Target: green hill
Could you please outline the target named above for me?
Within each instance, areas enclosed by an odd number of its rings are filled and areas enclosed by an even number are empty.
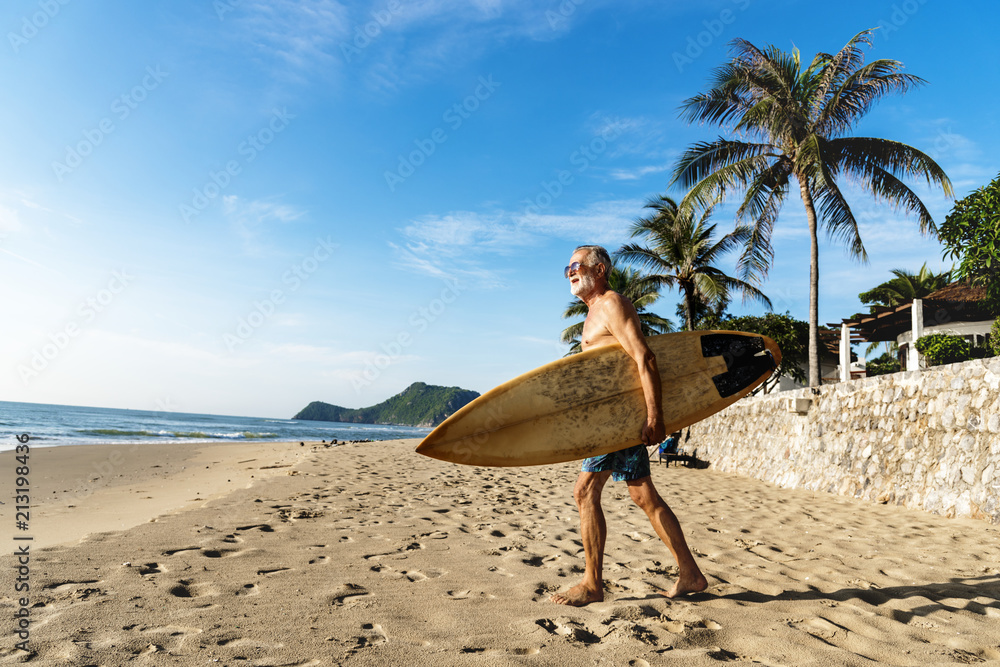
[[[399,394],[379,404],[370,407],[357,409],[346,408],[317,401],[312,402],[291,419],[300,420],[329,421],[347,423],[390,424],[431,427],[435,426],[459,409],[480,395],[476,392],[455,387],[432,386],[417,381]]]

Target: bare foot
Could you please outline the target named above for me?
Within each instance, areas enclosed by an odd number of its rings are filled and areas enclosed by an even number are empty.
[[[661,595],[671,599],[691,593],[699,592],[705,590],[708,585],[707,580],[700,571],[696,575],[685,577],[679,577],[672,588],[668,591],[661,592]]]
[[[594,590],[587,587],[582,583],[573,587],[564,593],[558,593],[551,596],[550,601],[559,604],[581,607],[590,603],[604,601],[603,590]]]

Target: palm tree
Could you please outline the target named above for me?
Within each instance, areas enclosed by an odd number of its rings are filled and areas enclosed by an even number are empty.
[[[680,108],[689,121],[710,122],[729,129],[741,138],[695,143],[680,158],[672,179],[691,190],[683,205],[710,205],[728,196],[734,189],[745,193],[736,215],[737,221],[752,220],[752,230],[737,267],[742,278],[764,277],[773,257],[771,238],[773,227],[794,177],[806,212],[810,239],[809,385],[819,385],[818,300],[818,251],[817,226],[820,219],[830,236],[846,242],[853,257],[867,261],[857,222],[837,182],[847,175],[876,198],[917,215],[922,233],[934,232],[937,227],[922,200],[899,178],[920,177],[940,185],[947,196],[953,196],[951,184],[943,170],[926,154],[908,145],[886,139],[844,136],[880,98],[892,92],[904,93],[924,80],[901,72],[901,62],[882,59],[865,64],[861,45],[871,46],[872,30],[857,34],[835,55],[819,53],[804,70],[798,49],[786,54],[772,45],[762,50],[744,40],[733,41],[734,58],[716,70],[711,90],[686,100]]]
[[[625,244],[615,253],[617,257],[649,273],[644,279],[660,288],[679,288],[683,298],[682,305],[686,330],[693,330],[697,315],[726,305],[732,292],[741,292],[744,298],[756,299],[771,308],[770,300],[757,288],[745,281],[730,276],[713,265],[720,256],[746,243],[750,233],[749,227],[739,227],[716,242],[712,238],[717,225],[706,223],[712,209],[707,210],[696,222],[691,211],[681,211],[676,203],[668,197],[660,196],[649,201],[646,206],[652,213],[637,220],[631,227],[631,237],[642,237],[647,245]]]
[[[923,297],[951,283],[951,270],[935,274],[928,269],[925,261],[918,273],[914,274],[902,269],[892,269],[891,273],[896,277],[882,283],[873,289],[859,294],[859,298],[863,304],[870,306],[870,310],[873,314],[878,306],[892,307]],[[899,349],[896,341],[885,341],[885,354],[891,356]],[[870,355],[878,346],[878,342],[872,342],[866,349],[866,356]]]
[[[923,297],[945,286],[951,282],[951,270],[936,274],[929,270],[925,261],[918,273],[914,274],[902,269],[894,269],[890,271],[895,277],[879,285],[871,290],[859,294],[859,298],[863,304],[871,306],[874,313],[874,306],[879,305],[888,307],[895,306]]]
[[[643,279],[639,272],[633,269],[612,268],[608,281],[611,289],[629,299],[637,310],[643,335],[648,336],[674,331],[674,327],[670,320],[662,318],[653,313],[645,312],[646,308],[657,300],[660,295],[655,285]],[[570,344],[570,349],[566,356],[580,352],[581,348],[580,340],[584,322],[580,321],[566,328],[561,335],[561,341]],[[563,313],[563,318],[584,317],[590,312],[586,303],[579,299],[574,299]]]

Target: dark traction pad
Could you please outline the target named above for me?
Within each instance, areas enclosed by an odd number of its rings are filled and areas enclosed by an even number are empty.
[[[701,337],[702,351],[704,357],[722,356],[727,366],[727,371],[712,378],[721,397],[726,398],[750,386],[764,373],[772,371],[775,367],[773,357],[766,349],[762,338],[725,333],[720,334],[707,334]]]

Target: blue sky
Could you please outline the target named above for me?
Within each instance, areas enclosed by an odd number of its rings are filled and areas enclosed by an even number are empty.
[[[690,2],[621,0],[480,1],[182,0],[128,3],[11,0],[0,9],[0,88],[6,92],[0,115],[0,274],[5,312],[0,400],[286,417],[315,399],[356,408],[381,401],[416,381],[485,390],[565,353],[558,339],[570,295],[561,271],[576,244],[595,242],[618,248],[648,197],[667,192],[671,162],[691,142],[717,137],[717,128],[688,125],[677,116],[679,103],[703,89],[735,37],[804,53],[835,52],[859,30],[880,26],[867,57],[897,59],[928,85],[881,102],[856,129],[856,135],[888,137],[914,145],[938,159],[961,196],[990,181],[1000,169],[997,124],[1000,20],[994,3],[922,0],[825,3],[749,0]],[[861,309],[856,294],[887,279],[891,268],[946,267],[938,242],[920,236],[914,222],[856,192],[851,198],[871,260],[862,266],[825,240],[821,253],[820,322],[835,322]],[[780,311],[807,319],[808,245],[801,202],[792,198],[776,224],[776,261],[763,288]],[[952,205],[939,193],[915,185],[940,223]],[[673,318],[678,296],[668,293],[652,310]],[[731,208],[715,217],[721,231],[733,225]],[[761,312],[737,303],[734,312]]]

